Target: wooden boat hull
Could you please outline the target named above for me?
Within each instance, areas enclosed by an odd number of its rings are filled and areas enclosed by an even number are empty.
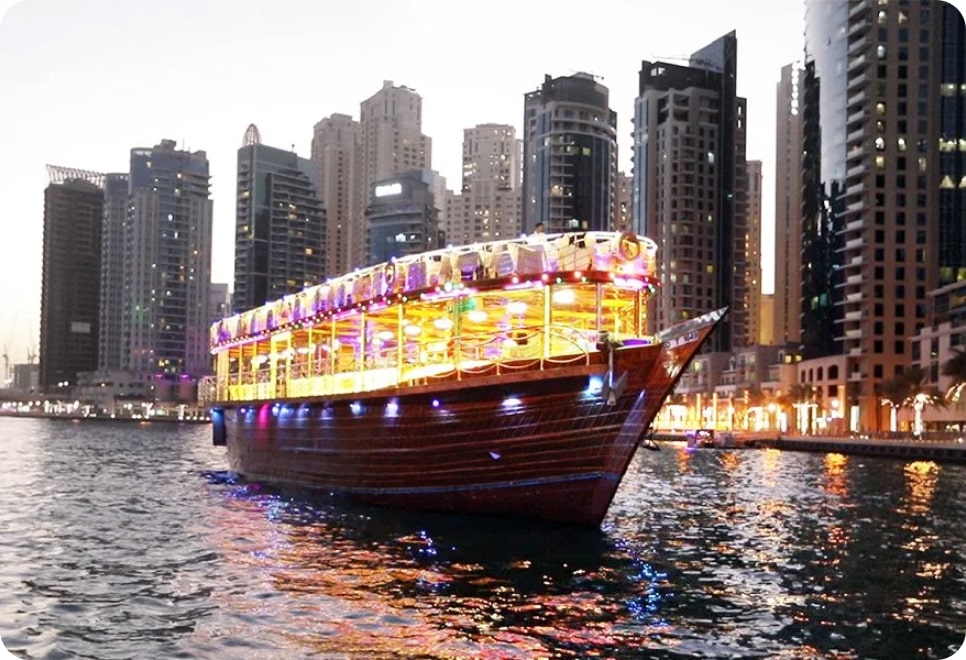
[[[344,494],[360,501],[391,506],[463,513],[521,516],[592,525],[601,523],[642,437],[685,367],[724,313],[684,327],[660,343],[627,346],[591,353],[589,363],[540,369],[532,363],[505,364],[502,373],[321,399],[291,399],[259,404],[224,404],[215,408],[215,434],[224,433],[231,468],[250,480],[307,487]]]

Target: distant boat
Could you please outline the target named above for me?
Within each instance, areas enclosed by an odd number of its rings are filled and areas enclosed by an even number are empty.
[[[726,311],[722,309],[681,323],[652,337],[645,334],[645,302],[657,285],[654,242],[631,233],[583,232],[499,241],[427,252],[360,270],[216,323],[211,330],[211,347],[216,360],[216,375],[206,386],[216,444],[226,444],[231,468],[248,479],[323,489],[370,503],[463,513],[511,515],[596,525],[602,521],[633,455],[670,390]]]

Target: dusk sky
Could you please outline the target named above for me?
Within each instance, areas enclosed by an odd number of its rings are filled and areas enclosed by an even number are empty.
[[[620,168],[630,174],[630,132],[639,71],[642,59],[676,61],[734,29],[738,39],[738,93],[748,99],[748,158],[764,161],[763,203],[765,291],[772,291],[775,93],[781,67],[802,57],[804,3],[800,0],[692,0],[504,1],[401,0],[334,3],[311,0],[167,0],[162,3],[125,0],[0,0],[0,283],[0,346],[9,347],[11,364],[25,362],[28,349],[38,350],[44,191],[47,163],[102,172],[126,172],[131,147],[150,147],[167,137],[192,150],[206,150],[210,163],[214,217],[213,282],[232,282],[236,152],[248,123],[255,122],[266,145],[291,147],[307,158],[314,123],[335,112],[359,117],[359,103],[381,89],[383,79],[415,89],[423,98],[423,132],[433,140],[432,164],[453,190],[459,187],[463,129],[485,122],[508,123],[522,130],[523,94],[539,87],[545,74],[561,76],[584,70],[599,76],[610,91],[610,106],[617,112]]]

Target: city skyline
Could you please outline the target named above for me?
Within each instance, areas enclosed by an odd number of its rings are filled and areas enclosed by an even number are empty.
[[[294,3],[268,17],[262,6],[244,2],[231,5],[172,3],[164,14],[153,15],[150,7],[109,1],[82,7],[64,2],[32,0],[8,7],[0,0],[0,94],[9,101],[1,108],[0,167],[6,185],[0,188],[0,277],[18,286],[6,285],[0,339],[15,364],[38,349],[42,220],[46,163],[106,172],[124,171],[130,148],[170,138],[186,149],[207,151],[211,161],[214,226],[213,282],[232,282],[235,162],[240,135],[250,122],[259,125],[266,145],[293,149],[307,158],[314,124],[336,112],[359,118],[359,104],[378,90],[385,79],[415,89],[423,99],[423,131],[433,142],[432,163],[451,189],[459,189],[463,129],[483,123],[507,123],[522,131],[524,93],[534,90],[546,74],[560,76],[585,71],[601,77],[618,117],[619,168],[629,175],[631,121],[640,61],[682,58],[701,45],[735,29],[738,37],[738,93],[749,99],[748,158],[764,162],[762,246],[765,290],[770,292],[774,185],[775,91],[782,65],[802,58],[803,3],[767,1],[743,4],[734,14],[715,2],[693,1],[684,6],[617,1],[595,6],[591,16],[582,3],[556,4],[550,15],[541,4],[492,3],[472,16],[472,31],[465,28],[464,11],[445,3],[419,2],[341,8],[337,18],[313,3]],[[468,38],[469,34],[492,38],[496,46]],[[537,28],[547,39],[532,38]]]

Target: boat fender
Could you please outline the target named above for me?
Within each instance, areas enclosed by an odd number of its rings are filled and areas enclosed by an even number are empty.
[[[212,438],[214,446],[226,446],[227,442],[225,418],[223,408],[211,408],[209,415],[212,425]]]
[[[618,254],[622,261],[630,261],[635,259],[640,255],[641,249],[640,243],[637,236],[633,232],[627,231],[621,234],[618,240]]]

